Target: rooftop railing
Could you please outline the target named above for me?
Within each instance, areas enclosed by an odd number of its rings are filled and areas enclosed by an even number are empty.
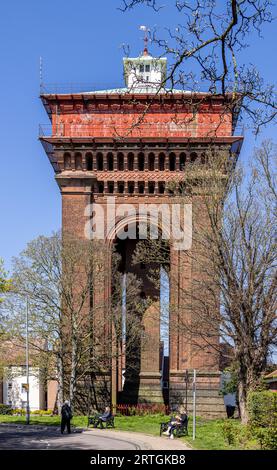
[[[118,137],[126,136],[133,137],[148,136],[163,137],[176,136],[183,137],[203,137],[242,136],[244,135],[244,127],[237,127],[233,133],[228,124],[223,122],[219,123],[203,124],[192,122],[186,123],[182,122],[178,123],[171,122],[137,123],[136,122],[123,125],[119,124],[112,124],[96,122],[87,124],[85,123],[74,124],[68,123],[59,123],[55,125],[39,125],[39,137]]]

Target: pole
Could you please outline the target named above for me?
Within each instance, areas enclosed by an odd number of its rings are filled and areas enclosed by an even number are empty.
[[[186,368],[185,375],[186,391],[186,398],[185,396],[186,404],[186,414],[188,411],[188,384],[189,376],[188,371]]]
[[[30,425],[30,415],[29,396],[29,304],[28,299],[27,297],[26,306],[26,375],[27,381],[26,379],[27,391],[27,396],[26,415],[26,424]]]
[[[196,434],[196,371],[194,368],[193,377],[193,440],[195,440]]]

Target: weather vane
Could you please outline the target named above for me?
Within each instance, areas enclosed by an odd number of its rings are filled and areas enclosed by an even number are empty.
[[[142,31],[144,31],[144,49],[143,53],[144,55],[148,55],[148,43],[149,39],[148,37],[148,33],[150,30],[149,28],[144,25],[142,25],[138,28]]]

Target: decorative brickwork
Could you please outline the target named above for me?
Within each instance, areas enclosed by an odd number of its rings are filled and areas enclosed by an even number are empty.
[[[166,93],[86,93],[71,95],[42,95],[42,101],[52,121],[51,133],[40,137],[55,171],[62,197],[62,215],[63,231],[84,239],[85,211],[87,204],[99,203],[108,211],[108,196],[114,196],[116,208],[121,204],[133,204],[136,209],[140,202],[173,204],[175,197],[167,183],[181,181],[188,165],[193,165],[197,174],[201,175],[201,169],[205,163],[205,154],[211,146],[229,152],[235,144],[238,148],[242,138],[233,136],[234,116],[230,98],[214,97],[208,94]],[[182,289],[189,290],[198,274],[190,256],[184,251],[172,251],[170,261],[174,282],[170,287],[170,317],[169,402],[173,407],[187,400],[189,410],[191,405],[191,385],[185,383],[185,370],[198,369],[198,410],[201,415],[219,416],[224,413],[223,400],[219,393],[219,357],[212,348],[208,351],[196,350],[175,326],[188,312],[179,295]],[[159,311],[157,296],[153,296],[153,303],[144,314],[143,327],[148,334],[148,341],[138,358],[139,367],[138,384],[122,384],[122,368],[128,368],[128,357],[119,363],[113,360],[108,375],[113,403],[120,397],[123,403],[160,403],[164,400],[161,387],[159,318],[155,312]],[[107,274],[103,287],[99,287],[99,292],[94,292],[94,303],[104,296],[108,299],[111,291],[111,280]],[[112,334],[112,329],[105,329],[105,312],[100,309],[98,321],[103,324],[103,335]],[[151,289],[144,274],[139,273],[145,290]],[[201,195],[191,197],[192,206],[201,204]],[[124,270],[133,271],[130,262],[126,262]],[[125,244],[126,254],[131,248],[130,242]],[[107,248],[115,240],[107,239]],[[107,273],[110,268],[107,260]]]

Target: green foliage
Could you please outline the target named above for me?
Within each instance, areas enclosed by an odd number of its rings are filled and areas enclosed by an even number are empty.
[[[234,364],[232,367],[228,368],[225,369],[224,372],[230,374],[230,376],[228,380],[224,380],[222,390],[222,394],[225,395],[229,394],[229,393],[233,394],[237,394],[238,386],[238,377],[237,368]]]
[[[248,403],[247,403],[249,415],[249,429],[253,437],[254,437],[259,441],[261,449],[268,450],[277,450],[277,393],[270,391],[256,391],[248,393]]]
[[[260,444],[261,449],[266,450],[277,450],[277,427],[275,426],[269,426],[271,427],[263,428],[253,428],[253,434],[258,440]]]
[[[256,391],[248,393],[248,400],[247,404],[249,416],[250,424],[253,427],[260,427],[264,428],[269,427],[277,427],[277,393],[270,391]]]
[[[0,405],[0,415],[12,415],[12,409],[9,405],[1,404]]]
[[[30,413],[30,415],[39,416],[50,416],[54,413],[53,412],[52,410],[31,410]],[[12,409],[12,414],[16,416],[25,416],[26,414],[26,409]]]
[[[0,257],[0,294],[4,293],[10,290],[11,288],[11,280],[7,279],[7,274],[4,269],[3,262],[3,261]],[[0,301],[1,303],[2,299],[0,296]]]
[[[224,438],[228,444],[229,445],[234,445],[236,441],[236,438],[237,430],[233,423],[233,421],[229,419],[227,419],[223,422],[222,427],[222,429]]]

